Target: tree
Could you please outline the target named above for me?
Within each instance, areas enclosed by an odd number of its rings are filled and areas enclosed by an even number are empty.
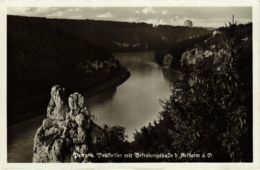
[[[137,132],[135,136],[135,143],[138,149],[139,144],[146,152],[150,152],[154,148],[160,148],[161,152],[192,153],[212,153],[213,157],[202,159],[177,159],[177,161],[252,161],[252,49],[251,24],[242,26],[235,26],[222,30],[222,34],[208,40],[208,42],[200,44],[194,49],[196,52],[187,53],[196,59],[196,64],[183,63],[190,71],[185,73],[185,79],[180,82],[175,82],[170,98],[162,103],[164,110],[160,113],[161,118],[158,124],[152,126],[150,132],[148,127],[143,127],[140,132]],[[143,147],[143,141],[154,139],[159,143],[149,142],[149,148]]]

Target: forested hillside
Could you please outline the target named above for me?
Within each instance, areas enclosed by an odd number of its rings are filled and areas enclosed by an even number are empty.
[[[143,128],[135,134],[134,146],[138,152],[153,153],[159,150],[166,153],[171,152],[179,154],[176,161],[218,161],[222,162],[231,161],[252,161],[252,24],[246,25],[232,25],[218,29],[219,33],[193,46],[182,54],[180,62],[185,72],[185,79],[179,82],[174,82],[171,97],[167,100],[162,102],[163,110],[160,114],[160,119]],[[181,153],[189,154],[197,153],[201,155],[199,158],[185,157],[180,157]],[[200,157],[204,154],[205,157]],[[166,159],[163,161],[170,161]]]
[[[48,22],[40,22],[44,25],[38,25],[30,21],[30,18],[25,19],[22,17],[8,17],[7,30],[7,61],[8,105],[8,122],[13,121],[19,117],[23,117],[23,113],[29,112],[44,106],[48,100],[49,88],[56,84],[62,84],[69,89],[79,90],[82,88],[88,88],[97,84],[97,83],[115,76],[123,72],[126,72],[114,58],[111,52],[101,47],[94,45],[79,37],[61,30],[53,29],[48,24]],[[18,111],[20,114],[16,115]]]
[[[169,26],[165,25],[153,26],[152,24],[140,23],[135,23],[121,22],[111,21],[83,20],[59,19],[51,19],[32,17],[8,16],[8,19],[10,22],[15,21],[27,23],[35,27],[40,29],[42,28],[55,30],[58,32],[63,31],[82,38],[83,39],[96,45],[102,46],[113,51],[127,51],[154,50],[165,46],[169,44],[197,37],[208,33],[211,31],[204,28],[195,27],[193,28],[181,26]]]

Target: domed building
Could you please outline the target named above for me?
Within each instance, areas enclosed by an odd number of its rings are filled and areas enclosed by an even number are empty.
[[[184,25],[184,26],[191,27],[193,26],[193,24],[191,20],[185,20]]]

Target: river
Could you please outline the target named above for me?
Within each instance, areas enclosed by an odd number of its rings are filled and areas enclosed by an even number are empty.
[[[154,61],[154,52],[141,52],[137,53],[117,53],[113,55],[120,61],[120,63],[130,71],[131,75],[129,79],[114,90],[108,91],[92,98],[88,101],[89,105],[89,109],[95,117],[98,124],[117,125],[125,127],[126,135],[128,136],[127,140],[132,142],[134,132],[144,126],[153,121],[158,119],[159,113],[162,109],[159,100],[164,100],[168,98],[170,94],[170,86],[172,81],[180,78],[180,73],[176,71],[164,69]]]
[[[160,99],[164,100],[168,98],[170,94],[170,86],[174,80],[181,78],[181,74],[177,71],[162,68],[162,67],[155,63],[153,56],[155,52],[142,52],[138,53],[116,53],[115,56],[120,62],[125,67],[130,71],[131,75],[125,82],[116,88],[110,90],[91,98],[87,101],[90,112],[95,116],[95,120],[99,125],[106,124],[111,126],[116,125],[125,127],[127,138],[128,141],[132,141],[134,132],[149,123],[157,119],[162,108],[159,102]],[[8,162],[32,162],[32,155],[33,139],[37,129],[40,126],[43,119],[47,115],[42,115],[8,127]]]

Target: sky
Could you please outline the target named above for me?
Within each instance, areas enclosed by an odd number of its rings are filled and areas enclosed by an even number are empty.
[[[182,26],[185,20],[191,20],[194,26],[199,27],[216,27],[223,26],[227,23],[231,21],[232,15],[235,15],[235,20],[239,23],[245,23],[252,22],[252,11],[251,7],[19,7],[17,8],[13,7],[8,9],[8,14],[16,15],[29,16],[33,16],[51,18],[76,19],[88,19],[101,20],[135,22],[142,22],[149,23],[155,25],[178,25]]]

